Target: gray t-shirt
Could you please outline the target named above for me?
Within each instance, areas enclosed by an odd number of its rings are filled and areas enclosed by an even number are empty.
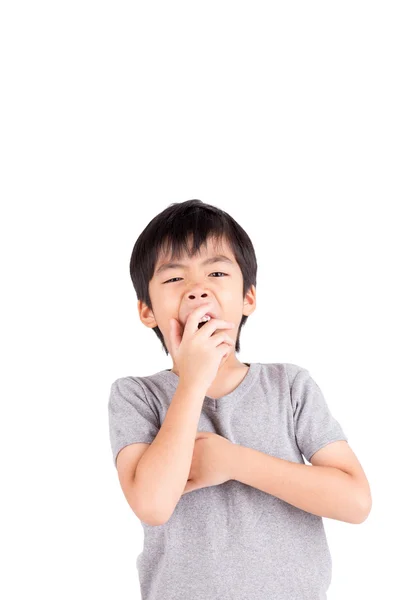
[[[169,520],[161,526],[150,526],[142,522],[144,530],[144,547],[136,561],[143,600],[324,600],[331,581],[332,562],[322,518],[300,509],[272,495],[235,480],[230,480],[222,484],[198,489],[182,496]],[[218,399],[205,396],[197,430],[215,432],[233,442],[288,461],[306,464],[315,452],[329,443],[339,440],[348,441],[339,423],[333,416],[319,387],[306,369],[292,363],[251,363],[245,377],[232,392]],[[178,384],[180,378],[169,369],[147,376],[128,376],[119,378],[112,384],[108,405],[111,448],[114,465],[118,452],[125,446],[135,442],[151,443],[158,433]]]

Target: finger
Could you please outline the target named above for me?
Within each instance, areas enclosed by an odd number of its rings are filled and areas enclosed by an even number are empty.
[[[229,354],[231,352],[234,350],[234,346],[226,342],[222,342],[218,347],[217,345],[217,350],[220,350],[221,352],[221,358],[226,358]]]
[[[233,346],[236,344],[236,340],[232,339],[229,335],[229,334],[223,331],[219,333],[212,336],[211,336],[210,340],[213,341],[215,346],[217,346],[221,344],[221,343],[225,343],[229,345]]]
[[[185,325],[184,332],[184,336],[186,331],[193,334],[194,332],[198,331],[198,325],[199,321],[207,312],[211,306],[211,302],[207,302],[193,310],[188,317]]]
[[[201,329],[202,333],[205,330],[206,333],[202,335],[210,336],[217,329],[227,329],[231,330],[235,327],[235,323],[220,319],[212,318],[202,326]]]

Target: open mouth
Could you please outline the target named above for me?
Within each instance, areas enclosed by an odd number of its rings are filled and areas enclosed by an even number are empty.
[[[211,319],[211,316],[207,315],[205,315],[200,321],[198,324],[198,329],[199,329],[207,322]]]

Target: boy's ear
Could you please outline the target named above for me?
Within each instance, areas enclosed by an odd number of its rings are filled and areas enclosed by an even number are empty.
[[[252,285],[248,292],[246,294],[244,299],[243,310],[243,314],[244,316],[248,316],[253,313],[256,308],[256,289],[254,285]]]
[[[153,328],[157,326],[157,323],[152,310],[141,300],[138,300],[137,306],[138,306],[139,317],[142,323],[149,328]]]

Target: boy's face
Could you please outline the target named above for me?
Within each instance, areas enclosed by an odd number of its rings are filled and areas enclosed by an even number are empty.
[[[206,246],[201,248],[200,253],[190,258],[185,254],[178,260],[173,260],[174,266],[166,265],[170,262],[170,257],[163,255],[159,256],[155,267],[153,276],[149,284],[149,293],[153,308],[153,312],[140,301],[138,303],[140,318],[145,325],[152,328],[158,325],[165,340],[169,339],[169,319],[174,318],[180,322],[182,334],[189,314],[200,305],[211,301],[210,312],[214,314],[216,318],[234,322],[235,328],[223,330],[236,340],[238,327],[243,315],[248,315],[255,310],[255,289],[254,285],[243,300],[243,277],[239,266],[227,242],[223,240],[219,243],[209,238]],[[223,255],[227,260],[220,258],[211,261],[216,255]]]

